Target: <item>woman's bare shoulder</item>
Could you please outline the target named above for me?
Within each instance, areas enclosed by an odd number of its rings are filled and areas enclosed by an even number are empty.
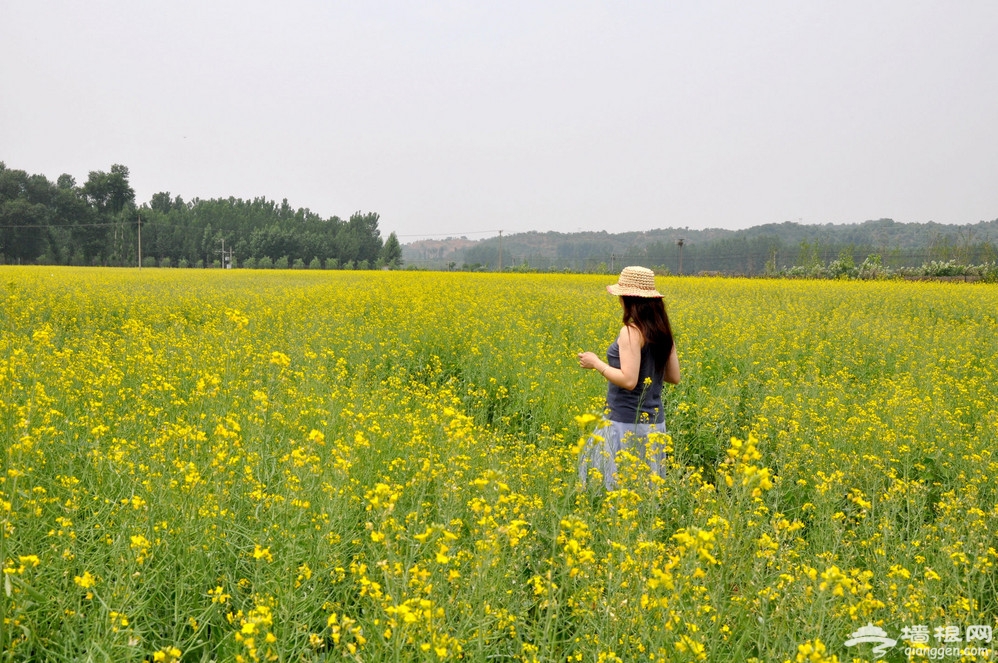
[[[618,344],[623,345],[629,345],[634,344],[640,347],[643,345],[643,336],[640,330],[635,325],[626,325],[621,328],[618,337]]]

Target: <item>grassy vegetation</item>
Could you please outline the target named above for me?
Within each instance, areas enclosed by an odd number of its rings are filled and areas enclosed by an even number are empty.
[[[577,351],[603,351],[619,327],[619,305],[603,289],[607,276],[384,272],[122,270],[0,267],[0,561],[3,565],[1,660],[688,661],[873,660],[871,644],[844,645],[856,629],[872,622],[897,640],[905,627],[939,628],[998,627],[998,505],[998,289],[964,284],[660,278],[678,341],[684,381],[666,392],[671,468],[665,480],[654,480],[624,458],[619,490],[607,494],[578,486],[575,458],[601,407],[605,384],[597,374],[577,368]],[[882,660],[907,660],[902,641]]]

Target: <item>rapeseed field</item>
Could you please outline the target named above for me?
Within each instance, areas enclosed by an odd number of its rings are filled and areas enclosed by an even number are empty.
[[[669,472],[652,480],[634,458],[622,458],[619,491],[580,486],[576,458],[600,413],[606,382],[574,360],[582,349],[602,354],[620,326],[619,304],[603,290],[613,276],[468,274],[464,273],[62,269],[5,267],[0,269],[0,557],[2,568],[0,661],[757,661],[988,660],[998,625],[998,288],[960,284],[659,278],[675,330],[684,379],[666,390]]]

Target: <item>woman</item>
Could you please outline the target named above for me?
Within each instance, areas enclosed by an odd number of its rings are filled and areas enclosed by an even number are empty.
[[[616,284],[606,286],[609,293],[619,296],[623,309],[623,326],[615,342],[608,347],[606,363],[591,352],[580,353],[578,357],[581,368],[597,370],[608,382],[607,395],[607,411],[603,421],[588,442],[580,458],[579,475],[584,484],[592,467],[599,470],[608,491],[616,488],[616,454],[626,448],[634,453],[657,475],[665,476],[665,453],[659,445],[649,444],[649,433],[666,433],[662,403],[663,383],[679,384],[680,368],[670,325],[661,294],[655,289],[654,272],[642,267],[630,266],[623,269]]]

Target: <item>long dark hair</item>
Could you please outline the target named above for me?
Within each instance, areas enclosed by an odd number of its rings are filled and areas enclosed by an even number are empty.
[[[641,332],[645,346],[649,347],[653,357],[656,372],[664,374],[666,365],[673,346],[673,336],[668,316],[662,298],[620,296],[623,306],[623,322],[625,326],[634,326]]]

